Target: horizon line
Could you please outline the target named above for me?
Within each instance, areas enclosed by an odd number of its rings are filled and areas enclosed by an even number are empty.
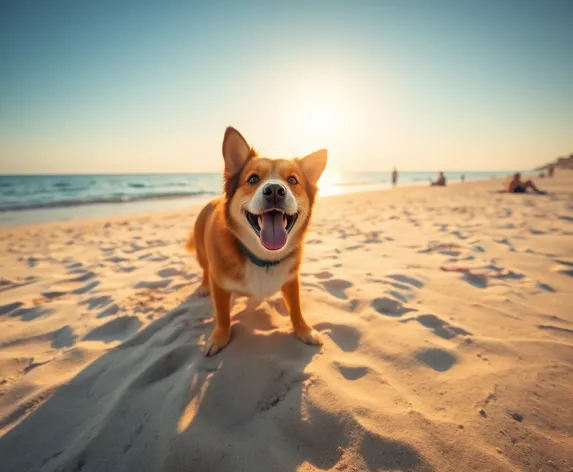
[[[14,173],[0,174],[0,177],[51,176],[115,176],[130,175],[135,176],[142,175],[201,175],[222,174],[222,171],[201,171],[199,172],[187,171],[173,172],[107,172],[85,173]],[[525,172],[535,172],[540,170],[539,168],[529,169],[506,169],[496,170],[488,169],[476,170],[460,169],[446,170],[442,169],[438,170],[434,169],[428,170],[400,170],[398,167],[398,172],[411,173],[427,173],[431,172],[458,173],[462,172],[471,173],[480,173]],[[338,172],[343,174],[348,172],[355,173],[391,173],[392,169],[387,170],[332,170],[332,172]]]

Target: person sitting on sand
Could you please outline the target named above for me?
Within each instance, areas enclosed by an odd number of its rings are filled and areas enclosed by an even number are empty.
[[[509,182],[506,191],[509,193],[526,193],[528,189],[530,189],[535,192],[539,194],[545,194],[546,192],[538,189],[535,185],[531,179],[525,182],[522,181],[520,173],[515,173],[513,177]]]
[[[433,182],[431,182],[431,186],[446,186],[446,180],[445,176],[443,172],[439,172],[437,180]]]

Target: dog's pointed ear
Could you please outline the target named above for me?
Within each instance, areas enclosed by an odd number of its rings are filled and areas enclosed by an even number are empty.
[[[301,159],[300,158],[299,164],[302,171],[305,176],[312,184],[316,185],[322,174],[326,166],[327,162],[327,149],[322,149],[317,151],[316,151]]]
[[[251,154],[251,148],[242,135],[234,128],[229,126],[225,131],[222,149],[223,156],[225,164],[225,169],[232,175],[240,170]]]

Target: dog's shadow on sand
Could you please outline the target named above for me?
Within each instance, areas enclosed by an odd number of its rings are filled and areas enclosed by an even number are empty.
[[[212,310],[209,298],[192,297],[95,361],[58,389],[26,418],[0,439],[0,456],[5,470],[20,472],[31,470],[67,472],[112,471],[276,471],[295,472],[305,462],[318,469],[330,469],[345,462],[345,450],[352,449],[370,470],[405,470],[432,471],[432,467],[416,449],[406,443],[376,435],[365,429],[349,414],[322,408],[308,392],[317,380],[306,368],[320,349],[302,344],[289,332],[276,329],[265,317],[264,309],[249,304],[237,315],[230,346],[213,358],[203,357],[201,345],[212,329]],[[73,348],[82,356],[81,346]],[[25,408],[34,409],[33,403]]]

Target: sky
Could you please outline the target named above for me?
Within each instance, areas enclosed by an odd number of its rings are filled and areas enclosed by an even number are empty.
[[[474,0],[236,1],[67,1],[23,0],[0,5],[0,174],[33,173],[209,172],[222,170],[221,142],[226,126],[235,126],[262,155],[273,157],[303,156],[323,147],[329,150],[329,170],[386,171],[395,165],[402,170],[512,170],[532,168],[573,151],[573,0]]]

